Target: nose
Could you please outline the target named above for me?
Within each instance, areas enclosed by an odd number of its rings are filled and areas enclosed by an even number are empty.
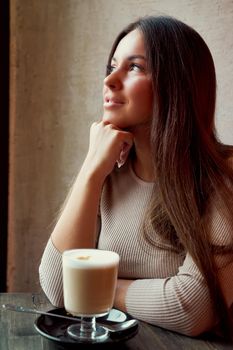
[[[122,85],[122,80],[120,74],[120,72],[116,69],[107,76],[105,77],[104,82],[104,86],[105,86],[113,90],[117,90],[121,89]]]

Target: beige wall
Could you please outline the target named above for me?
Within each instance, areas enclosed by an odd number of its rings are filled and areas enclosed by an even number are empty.
[[[38,266],[43,249],[51,231],[58,210],[64,199],[70,185],[81,164],[88,145],[89,127],[92,121],[101,117],[101,92],[106,60],[112,41],[124,25],[142,15],[155,14],[166,14],[174,16],[188,23],[200,32],[211,49],[216,65],[218,81],[218,92],[217,125],[221,137],[225,142],[233,143],[233,94],[232,90],[233,80],[233,0],[165,0],[161,1],[137,0],[11,0],[11,102],[10,125],[11,132],[10,147],[10,198],[8,282],[10,291],[34,291],[39,289],[38,276]]]

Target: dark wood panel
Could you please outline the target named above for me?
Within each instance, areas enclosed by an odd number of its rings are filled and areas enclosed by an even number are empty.
[[[0,292],[6,291],[6,270],[7,248],[7,241],[8,199],[8,155],[9,113],[9,0],[0,1],[0,77],[0,162],[1,166],[0,175]]]

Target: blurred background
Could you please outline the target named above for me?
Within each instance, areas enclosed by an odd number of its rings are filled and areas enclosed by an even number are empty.
[[[88,146],[89,128],[93,121],[101,118],[102,108],[102,82],[104,77],[106,61],[111,45],[117,34],[125,25],[141,16],[148,15],[171,15],[194,27],[204,38],[212,53],[216,67],[218,85],[216,118],[219,137],[226,143],[233,144],[233,35],[233,0],[71,0],[5,0],[1,13],[1,101],[2,113],[0,124],[1,189],[0,200],[1,204],[0,241],[0,291],[19,292],[34,292],[39,290],[38,268],[43,250],[54,225],[60,208],[84,158]]]

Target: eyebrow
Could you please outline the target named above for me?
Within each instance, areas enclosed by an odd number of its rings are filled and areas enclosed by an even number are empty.
[[[137,59],[141,59],[146,60],[145,56],[141,55],[130,55],[132,56],[128,56],[127,59],[127,60],[131,61]],[[112,57],[112,60],[116,62],[118,60],[114,57]]]

